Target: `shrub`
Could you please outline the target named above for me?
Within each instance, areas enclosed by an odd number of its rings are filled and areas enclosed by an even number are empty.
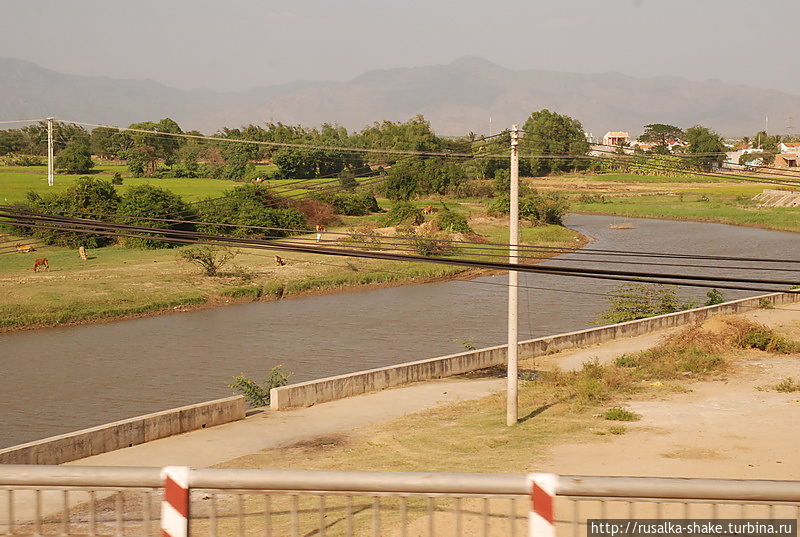
[[[438,233],[432,230],[428,230],[419,228],[415,229],[411,228],[406,231],[402,234],[412,237],[411,243],[418,254],[425,256],[433,256],[452,255],[459,250],[450,242],[448,242],[449,236],[444,233]]]
[[[672,287],[660,284],[651,285],[647,284],[628,284],[616,290],[609,299],[610,303],[609,307],[598,314],[598,322],[613,324],[670,313],[686,309],[690,304],[682,303]]]
[[[293,208],[300,212],[304,217],[306,221],[310,226],[321,225],[327,225],[340,221],[335,214],[335,210],[332,204],[312,199],[301,199],[290,202]]]
[[[3,164],[10,166],[19,166],[23,167],[34,166],[40,166],[45,164],[45,160],[41,157],[32,155],[20,155],[12,154],[6,156],[3,160]]]
[[[240,237],[255,236],[270,238],[284,237],[292,232],[287,230],[306,230],[305,216],[295,208],[289,208],[286,200],[276,197],[268,189],[252,184],[244,184],[225,192],[221,198],[205,200],[196,205],[200,221],[212,222],[216,224],[199,224],[196,229],[203,233],[231,235]],[[282,229],[263,230],[245,226],[253,226]]]
[[[122,198],[118,207],[118,213],[122,216],[135,218],[123,218],[122,223],[151,228],[168,229],[190,231],[194,230],[194,225],[145,219],[149,218],[174,219],[191,219],[189,206],[184,202],[180,196],[167,189],[145,184],[129,188]],[[164,241],[144,238],[124,237],[121,241],[123,245],[129,248],[142,248],[153,249],[173,247],[175,245]],[[140,220],[134,217],[142,217]]]
[[[620,435],[624,434],[627,430],[625,426],[621,425],[615,425],[609,427],[608,432],[613,435]]]
[[[363,247],[371,249],[381,249],[381,238],[375,232],[374,228],[364,226],[359,228],[349,227],[348,232],[347,241],[357,243],[356,247]]]
[[[766,327],[757,325],[749,329],[741,335],[738,341],[739,346],[746,348],[753,348],[772,353],[787,354],[797,352],[800,348],[800,344],[772,331]]]
[[[614,407],[609,409],[603,413],[603,417],[605,420],[618,421],[637,421],[642,418],[640,415],[630,411],[621,407]]]
[[[66,171],[66,172],[75,174],[88,172],[95,166],[91,158],[89,146],[84,142],[75,140],[68,143],[66,147],[56,155],[54,164],[57,169]]]
[[[235,376],[233,381],[227,385],[244,395],[251,407],[262,407],[270,404],[270,390],[287,384],[289,379],[292,375],[291,373],[287,374],[282,371],[283,364],[273,367],[262,383],[259,384],[251,378],[243,375]]]
[[[362,216],[367,215],[373,212],[378,212],[380,208],[374,196],[368,192],[336,192],[316,196],[316,199],[331,204],[334,208],[336,214],[351,216]]]
[[[796,382],[790,377],[783,380],[774,386],[775,390],[782,393],[791,393],[800,391],[800,383]]]
[[[450,210],[445,210],[439,212],[436,216],[435,221],[439,228],[445,231],[453,233],[463,233],[470,234],[474,233],[467,220],[463,215]]]
[[[760,297],[758,303],[758,307],[762,309],[773,309],[774,305],[772,301],[767,297]]]
[[[709,306],[720,304],[725,302],[725,299],[721,292],[716,289],[712,289],[706,293],[708,299],[704,305]]]
[[[395,226],[404,224],[419,225],[424,221],[424,217],[419,209],[409,202],[405,201],[399,201],[384,215],[379,220],[380,224],[384,226]]]
[[[112,184],[108,181],[96,178],[81,177],[63,191],[58,193],[47,193],[43,195],[33,192],[27,193],[26,206],[33,211],[63,216],[97,219],[102,217],[96,215],[110,215],[116,213],[120,198]],[[23,233],[38,237],[48,244],[76,248],[80,246],[95,248],[110,244],[114,241],[113,237],[103,235],[32,228],[22,228]]]
[[[123,179],[120,173],[119,172],[115,172],[111,182],[114,185],[122,185],[123,183]]]
[[[519,214],[521,219],[527,219],[536,224],[552,224],[561,225],[563,217],[569,208],[567,200],[562,196],[554,194],[541,195],[533,194],[519,199]],[[510,211],[510,200],[508,194],[503,194],[488,205],[487,210],[490,216],[501,216],[508,215]]]
[[[180,258],[200,266],[207,276],[216,276],[222,267],[235,257],[236,252],[228,248],[205,245],[185,247],[180,252]]]

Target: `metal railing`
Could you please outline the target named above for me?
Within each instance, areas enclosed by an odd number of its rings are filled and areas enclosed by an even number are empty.
[[[529,535],[529,513],[531,509],[531,476],[523,474],[486,474],[199,469],[190,472],[188,529],[193,537],[261,536],[293,536],[520,536]],[[162,507],[164,479],[160,468],[150,468],[0,465],[0,535],[16,536],[29,535],[150,536],[162,534],[159,511]],[[800,482],[779,481],[568,476],[554,476],[554,527],[557,535],[584,535],[588,518],[800,518]]]

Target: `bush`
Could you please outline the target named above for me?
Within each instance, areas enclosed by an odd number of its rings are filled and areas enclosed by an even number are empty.
[[[334,207],[329,203],[311,199],[301,199],[299,200],[294,200],[290,202],[293,208],[300,212],[304,217],[306,222],[311,226],[321,225],[325,226],[340,221],[336,215]]]
[[[712,289],[706,293],[708,299],[704,305],[709,306],[720,304],[725,302],[725,299],[721,292],[716,289]]]
[[[292,375],[291,373],[287,374],[282,371],[283,365],[274,366],[261,384],[259,384],[252,379],[243,375],[236,376],[228,386],[243,394],[251,407],[261,407],[270,405],[270,390],[287,384],[289,379]]]
[[[764,326],[754,326],[748,330],[739,338],[738,343],[742,348],[753,348],[772,353],[789,354],[796,352],[800,349],[800,344],[772,331]]]
[[[56,157],[54,162],[55,168],[74,174],[85,173],[91,170],[94,166],[91,156],[88,144],[81,141],[70,141],[67,145]]]
[[[783,393],[791,393],[800,391],[800,383],[795,382],[790,376],[789,378],[784,379],[773,387],[777,391]]]
[[[533,194],[519,199],[519,215],[521,219],[527,219],[536,224],[552,224],[561,225],[563,217],[569,207],[565,197],[554,194],[541,195]],[[487,208],[489,215],[498,217],[508,215],[510,211],[510,201],[508,193],[497,197]]]
[[[96,178],[81,177],[63,191],[58,193],[47,193],[43,195],[33,192],[27,194],[25,206],[33,211],[62,216],[101,219],[103,215],[112,215],[116,213],[120,198],[111,182]],[[22,228],[23,233],[41,238],[47,244],[76,248],[80,246],[95,248],[111,244],[115,239],[109,236],[83,233],[31,228]]]
[[[450,210],[445,210],[438,213],[435,219],[435,221],[439,228],[445,231],[453,233],[463,233],[470,234],[474,233],[467,220],[463,215]]]
[[[609,409],[603,413],[603,417],[605,420],[620,421],[638,421],[641,417],[640,415],[630,411],[621,407],[614,407]]]
[[[215,224],[198,224],[197,230],[203,233],[231,235],[239,237],[258,236],[268,238],[277,238],[286,236],[292,232],[284,229],[275,229],[265,230],[246,227],[251,226],[297,230],[306,230],[305,216],[295,208],[289,208],[286,200],[276,197],[268,189],[252,184],[245,184],[226,191],[221,198],[205,200],[196,205],[200,220]]]
[[[403,235],[412,237],[411,244],[417,253],[424,256],[435,256],[452,255],[459,250],[449,241],[449,236],[445,233],[438,233],[434,231],[420,228],[403,229]]]
[[[610,303],[609,307],[598,314],[596,322],[614,324],[670,313],[687,309],[691,305],[687,303],[681,303],[676,293],[672,287],[660,284],[628,284],[616,290],[609,299]]]
[[[145,218],[177,219],[191,219],[189,205],[184,202],[180,196],[167,189],[145,184],[129,188],[122,198],[118,207],[118,213],[122,216],[129,216],[135,218],[123,218],[122,222],[126,224],[152,228],[192,231],[196,228],[191,224],[183,224],[153,220],[149,220]],[[123,245],[129,248],[144,248],[148,249],[169,248],[175,245],[161,240],[141,238],[125,237],[121,241]]]
[[[123,183],[123,179],[120,173],[116,171],[111,181],[112,185],[122,185]]]
[[[363,216],[381,210],[374,196],[368,192],[337,192],[335,193],[325,194],[316,196],[316,200],[331,204],[337,214],[352,216]]]
[[[229,248],[204,245],[185,247],[180,252],[180,258],[187,261],[195,264],[201,267],[207,276],[214,276],[218,275],[221,268],[236,256],[236,252]]]
[[[6,156],[3,160],[3,164],[10,166],[19,166],[23,167],[34,166],[41,166],[46,164],[45,160],[41,157],[32,155],[20,155],[12,154]]]
[[[424,217],[419,209],[416,208],[412,203],[405,201],[398,201],[388,212],[379,219],[380,224],[384,226],[394,226],[406,224],[419,225],[424,221]]]

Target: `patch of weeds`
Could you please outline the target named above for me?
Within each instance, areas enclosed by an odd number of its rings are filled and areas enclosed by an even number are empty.
[[[762,350],[768,352],[782,354],[788,354],[796,352],[800,349],[800,345],[796,342],[789,339],[763,326],[754,326],[741,335],[738,344],[744,348],[752,348]]]
[[[609,409],[602,415],[605,420],[620,421],[638,421],[642,417],[638,414],[621,407],[614,407]]]
[[[621,425],[617,425],[609,427],[608,432],[613,435],[621,435],[628,431],[627,430],[625,426]]]
[[[624,354],[624,355],[617,357],[615,361],[615,365],[622,367],[631,368],[638,367],[639,363],[635,356],[628,354]]]
[[[772,301],[767,297],[761,297],[758,302],[758,307],[762,309],[774,309],[774,305]]]
[[[783,393],[791,393],[800,391],[800,383],[796,382],[790,377],[784,379],[773,387],[774,390]]]

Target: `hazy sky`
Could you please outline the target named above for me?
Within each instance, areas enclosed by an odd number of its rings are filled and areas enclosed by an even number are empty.
[[[297,80],[346,80],[368,70],[445,63],[466,55],[480,56],[510,68],[589,72],[615,71],[637,76],[677,75],[692,79],[715,79],[800,93],[800,71],[797,67],[798,0],[326,0],[278,1],[261,0],[2,0],[0,7],[0,56],[24,59],[61,72],[122,78],[150,78],[173,86],[236,90]]]

